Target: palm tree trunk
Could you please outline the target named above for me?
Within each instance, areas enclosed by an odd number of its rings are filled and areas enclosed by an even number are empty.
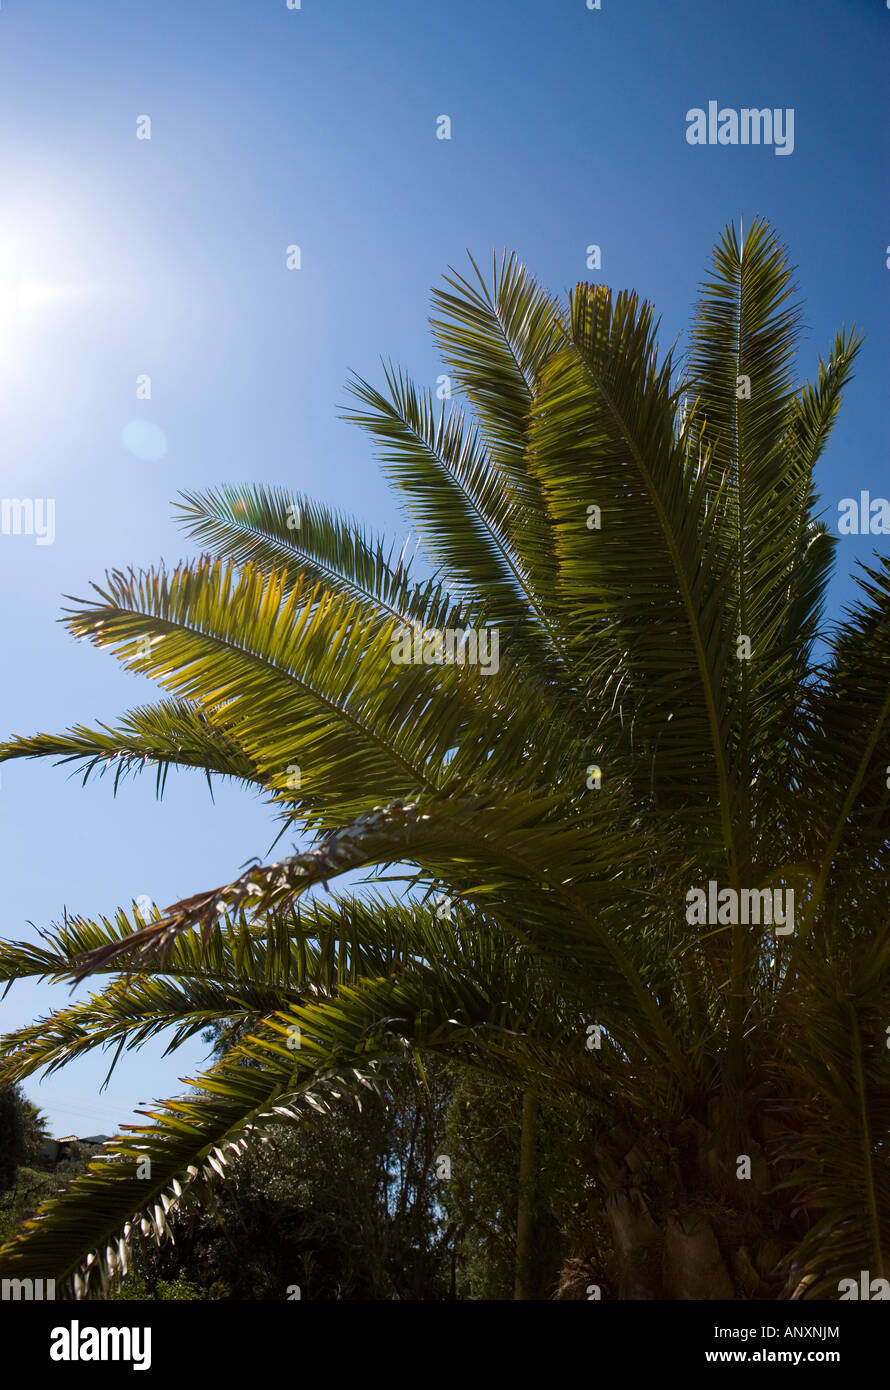
[[[535,1159],[537,1116],[537,1098],[533,1092],[527,1091],[523,1094],[520,1142],[516,1249],[514,1300],[530,1300],[533,1296],[531,1285],[531,1262],[534,1228],[535,1178]]]
[[[758,1137],[750,1133],[721,1148],[712,1129],[688,1117],[666,1137],[636,1132],[630,1124],[616,1124],[594,1147],[599,1227],[581,1231],[564,1266],[557,1298],[590,1298],[592,1288],[606,1288],[600,1296],[624,1300],[695,1301],[793,1297],[801,1282],[798,1266],[784,1267],[806,1227],[807,1213],[795,1213],[776,1191],[776,1174]],[[737,1178],[735,1155],[740,1146],[753,1160],[749,1182]],[[711,1118],[715,1126],[721,1118],[715,1105]]]

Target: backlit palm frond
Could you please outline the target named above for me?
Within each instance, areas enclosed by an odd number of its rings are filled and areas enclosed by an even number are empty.
[[[572,340],[544,369],[536,401],[532,438],[532,466],[541,483],[556,536],[560,591],[565,615],[573,630],[576,659],[584,670],[593,719],[606,719],[616,753],[634,750],[640,796],[651,790],[666,808],[694,807],[699,818],[711,806],[717,818],[714,839],[731,855],[733,839],[731,816],[732,774],[726,756],[731,743],[725,688],[731,652],[723,624],[721,591],[709,565],[713,547],[706,530],[706,465],[697,476],[675,434],[675,400],[670,381],[670,362],[656,364],[653,311],[631,294],[612,295],[604,286],[580,285],[571,299]]]
[[[206,562],[194,567],[136,575],[111,574],[93,606],[70,610],[67,622],[72,631],[112,650],[128,664],[212,714],[222,711],[227,725],[270,786],[309,814],[317,805],[340,817],[372,795],[430,786],[448,748],[454,745],[462,717],[459,700],[433,701],[426,667],[392,665],[393,632],[359,615],[355,604],[298,582],[285,597],[281,579],[245,566],[239,575],[230,567]],[[456,684],[458,667],[443,668],[440,680]]]
[[[830,881],[835,883],[835,891],[852,892],[861,883],[863,890],[879,871],[890,833],[890,615],[890,559],[876,556],[874,566],[862,566],[857,579],[862,598],[846,612],[846,621],[837,628],[831,640],[831,657],[807,703],[806,712],[810,723],[806,762],[799,777],[809,805],[804,838],[816,875],[812,911],[819,907]]]
[[[798,715],[805,702],[805,688],[811,676],[813,646],[819,630],[837,540],[819,518],[813,471],[827,443],[863,339],[855,333],[838,332],[826,364],[820,357],[816,383],[806,382],[790,403],[786,432],[780,448],[787,467],[783,485],[795,495],[793,527],[788,536],[786,570],[776,572],[772,607],[782,614],[773,640],[768,687],[759,705],[757,727],[752,733],[753,756],[758,770],[758,795],[775,796],[793,775],[803,750],[804,728]]]
[[[657,960],[657,937],[649,937],[644,959],[634,962],[634,930],[627,925],[628,906],[641,904],[635,880],[625,872],[635,844],[627,834],[608,830],[608,808],[601,809],[602,825],[595,839],[580,818],[553,814],[563,798],[533,798],[527,792],[510,795],[495,786],[460,800],[446,790],[436,799],[410,806],[397,803],[366,814],[316,847],[275,864],[253,867],[230,884],[193,896],[165,910],[160,920],[138,931],[124,943],[114,942],[86,954],[78,965],[78,979],[121,958],[144,960],[168,947],[182,932],[210,930],[217,917],[247,911],[258,914],[282,909],[319,883],[325,884],[344,872],[374,864],[415,863],[431,881],[451,884],[463,899],[504,921],[541,955],[573,955],[604,977],[614,996],[624,998],[625,1018],[634,1017],[633,1029],[628,1028],[627,1047],[672,1063],[680,1085],[693,1083],[670,1020],[646,985],[647,962]]]
[[[479,433],[455,406],[435,410],[430,391],[420,391],[400,373],[385,367],[387,395],[357,377],[351,391],[369,410],[346,416],[369,431],[377,441],[381,462],[405,499],[406,509],[431,560],[450,576],[451,585],[469,608],[483,605],[487,622],[503,630],[502,643],[509,660],[516,666],[527,660],[535,667],[562,659],[565,639],[511,540],[514,518],[510,491]]]
[[[144,1042],[172,1029],[174,1033],[163,1054],[167,1055],[215,1022],[236,1018],[258,1019],[282,1004],[283,992],[241,979],[233,991],[207,979],[174,982],[155,974],[151,978],[118,978],[88,1000],[67,1007],[3,1036],[0,1074],[3,1084],[11,1084],[37,1072],[48,1074],[91,1051],[115,1049],[104,1084],[109,1080],[123,1050],[138,1049]]]
[[[410,561],[401,555],[393,562],[393,548],[367,536],[359,523],[294,492],[250,484],[183,493],[176,506],[187,535],[208,547],[215,556],[239,564],[249,563],[266,572],[285,572],[293,583],[299,577],[366,605],[369,612],[376,612],[382,621],[398,618],[435,628],[463,625],[456,603],[433,578],[421,584],[410,580]]]
[[[800,451],[787,447],[789,422],[801,409],[791,377],[800,319],[786,253],[764,220],[755,220],[742,243],[730,226],[714,251],[711,278],[704,284],[691,331],[692,347],[682,389],[696,404],[696,417],[712,455],[711,489],[720,481],[722,519],[715,533],[719,549],[713,560],[716,572],[731,580],[731,590],[723,597],[730,639],[741,644],[729,665],[736,719],[735,757],[741,798],[740,821],[750,824],[749,791],[756,768],[757,741],[765,725],[772,729],[776,710],[788,713],[782,697],[793,674],[795,652],[785,625],[789,575],[812,539],[805,531],[810,484]],[[804,574],[808,583],[825,580],[818,549]]]
[[[60,736],[43,734],[14,739],[0,746],[0,761],[29,757],[54,757],[61,763],[77,763],[83,770],[84,784],[92,773],[102,775],[113,772],[115,793],[122,778],[150,767],[156,770],[157,792],[162,794],[170,767],[202,768],[210,782],[210,773],[235,778],[249,784],[265,785],[256,765],[225,724],[186,700],[170,700],[137,708],[124,715],[116,728],[102,724],[95,730],[78,724]]]
[[[820,358],[815,384],[808,380],[790,403],[787,426],[788,436],[785,446],[799,465],[803,477],[809,479],[828,442],[841,405],[843,390],[851,378],[854,364],[865,339],[854,327],[851,331],[842,330],[837,333],[827,360]]]
[[[437,315],[431,320],[433,332],[457,388],[470,401],[490,454],[512,503],[505,519],[513,546],[527,573],[534,574],[538,585],[552,590],[556,575],[553,541],[539,483],[529,465],[527,454],[531,413],[540,372],[569,332],[564,308],[537,284],[513,254],[504,254],[499,265],[493,258],[490,287],[470,256],[475,282],[453,271],[444,278],[449,289],[434,289],[433,298]]]

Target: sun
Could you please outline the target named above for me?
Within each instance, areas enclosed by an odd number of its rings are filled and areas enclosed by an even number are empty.
[[[70,265],[60,266],[46,245],[44,226],[17,219],[14,213],[5,210],[0,219],[0,372],[7,372],[22,364],[23,355],[36,345],[38,338],[57,321],[59,311],[86,299],[90,286],[70,277]]]

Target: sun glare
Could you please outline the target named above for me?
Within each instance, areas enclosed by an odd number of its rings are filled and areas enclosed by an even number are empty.
[[[52,242],[44,234],[45,224],[36,223],[31,236],[28,223],[17,220],[13,213],[4,213],[0,223],[0,366],[7,370],[22,364],[23,355],[30,355],[39,337],[57,323],[59,310],[83,300],[89,292],[89,287],[70,276],[70,265],[59,265],[51,250]]]

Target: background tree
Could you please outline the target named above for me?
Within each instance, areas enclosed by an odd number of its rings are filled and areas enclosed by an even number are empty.
[[[20,1085],[15,1083],[0,1090],[0,1191],[15,1187],[18,1167],[25,1164],[32,1166],[38,1159],[41,1146],[46,1136],[46,1123],[42,1112],[25,1095]]]
[[[26,1156],[24,1096],[19,1086],[13,1085],[0,1090],[0,1190],[14,1187],[19,1166],[25,1161]]]
[[[517,1291],[517,1222],[522,1134],[523,1094],[519,1088],[506,1086],[496,1077],[465,1071],[457,1078],[448,1113],[443,1146],[452,1159],[452,1176],[445,1199],[446,1212],[455,1229],[457,1297],[477,1299],[513,1299]],[[533,1184],[529,1196],[530,1260],[521,1296],[543,1300],[556,1295],[563,1270],[586,1226],[589,1199],[584,1158],[592,1139],[592,1122],[581,1107],[549,1106],[538,1098],[533,1155]]]
[[[411,1062],[389,1064],[356,1099],[358,1103],[321,1108],[269,1129],[262,1144],[235,1157],[202,1204],[168,1218],[176,1242],[147,1250],[137,1262],[139,1277],[151,1287],[183,1277],[211,1298],[286,1299],[295,1288],[303,1299],[435,1299],[449,1296],[450,1268],[435,1157],[449,1087],[440,1067],[431,1069],[423,1086]]]

